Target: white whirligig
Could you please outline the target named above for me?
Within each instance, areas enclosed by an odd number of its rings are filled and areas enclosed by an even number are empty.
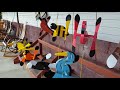
[[[26,68],[32,68],[32,63],[29,62],[26,66]]]
[[[47,66],[50,68],[56,68],[56,63],[52,63]]]
[[[108,58],[106,63],[108,64],[106,65],[110,68],[114,68],[117,63],[117,59],[111,54]]]
[[[33,60],[29,62],[26,66],[26,68],[32,68],[33,64],[34,66],[38,63],[37,62]]]
[[[48,53],[46,56],[46,59],[50,59],[52,55],[50,54],[52,53]]]

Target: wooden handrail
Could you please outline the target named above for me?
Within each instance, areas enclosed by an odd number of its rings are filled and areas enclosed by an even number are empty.
[[[46,32],[38,39],[42,39],[41,40],[47,35],[49,34]],[[31,47],[35,46],[38,42],[38,40],[36,40],[31,46]]]
[[[99,74],[104,76],[106,78],[120,78],[120,74],[111,70],[104,67],[100,65],[98,65],[90,61],[80,58],[78,62],[81,64],[85,65],[85,66]],[[65,51],[67,50],[61,49],[61,48],[51,44],[40,39],[38,39],[38,43],[39,43],[57,52],[60,52]],[[39,73],[38,76],[39,77],[45,72],[43,71]],[[81,60],[82,60],[82,61],[81,62]]]
[[[39,43],[43,44],[43,45],[52,49],[58,52],[60,52],[65,51],[65,50],[53,45],[42,40],[38,39]]]
[[[82,59],[82,64],[89,68],[97,73],[106,77],[107,78],[120,78],[120,74],[117,73],[112,71],[113,70],[106,69],[106,68],[96,64],[92,62],[88,61],[84,59],[79,58],[81,59],[78,61],[80,64]],[[48,47],[56,51],[60,51],[58,52],[62,51],[66,51],[65,50],[55,46],[46,42],[42,40],[38,39],[39,43],[43,44]]]
[[[120,74],[117,73],[96,64],[95,63],[88,61],[87,60],[80,58],[78,62],[81,64],[85,65],[87,67],[92,70],[99,74],[104,76],[105,78],[120,78]],[[83,62],[81,63],[81,62]],[[82,60],[82,61],[81,61]]]

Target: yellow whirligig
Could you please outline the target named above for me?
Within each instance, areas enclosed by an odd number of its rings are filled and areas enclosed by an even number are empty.
[[[20,42],[17,43],[18,51],[18,52],[28,50],[34,50],[34,48],[30,48],[31,44],[29,42],[28,44],[24,46],[24,44]]]
[[[57,36],[65,38],[63,39],[66,40],[66,38],[69,34],[68,31],[71,19],[71,15],[69,15],[71,14],[67,15],[66,20],[66,27],[65,27],[62,25],[57,25],[54,23],[51,24],[51,29],[55,30],[54,31],[53,34],[52,41],[56,41],[57,37]]]

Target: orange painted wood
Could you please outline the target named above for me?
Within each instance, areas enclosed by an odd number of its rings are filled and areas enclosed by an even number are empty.
[[[84,59],[82,59],[80,58],[78,62],[81,64],[82,62],[82,65],[84,65],[90,69],[96,72],[97,73],[105,76],[105,78],[120,78],[120,74],[117,73],[103,67],[95,64],[96,63],[93,63]],[[82,60],[83,61],[81,61],[81,60]]]

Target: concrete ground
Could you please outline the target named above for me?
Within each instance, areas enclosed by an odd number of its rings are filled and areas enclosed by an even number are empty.
[[[4,52],[1,52],[0,50],[0,78],[32,78],[32,75],[27,71],[25,67],[21,67],[19,64],[15,64],[14,65],[13,60],[15,57],[3,57]],[[0,45],[0,49],[1,51],[1,47]]]
[[[41,71],[42,70],[29,69],[28,70],[25,66],[27,63],[27,61],[24,66],[24,68],[22,65],[22,67],[18,64],[14,64],[13,60],[15,60],[13,59],[17,57],[5,57],[3,56],[4,54],[5,53],[0,51],[0,74],[0,78],[36,78],[36,77]],[[18,56],[13,53],[7,53],[7,56]],[[75,76],[76,78],[80,78],[79,77],[73,74],[73,76]],[[1,45],[2,45],[0,41],[0,49],[1,51]],[[46,78],[44,76],[41,78]],[[9,51],[8,49],[7,51]]]

